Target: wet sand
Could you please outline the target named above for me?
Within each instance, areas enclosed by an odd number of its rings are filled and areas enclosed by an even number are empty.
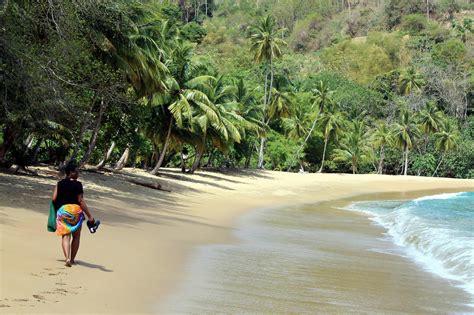
[[[366,215],[340,209],[355,201],[413,199],[418,197],[443,193],[450,190],[432,190],[406,193],[373,194],[304,206],[299,209],[287,210],[287,216],[273,213],[281,210],[266,210],[261,216],[266,223],[255,224],[254,230],[260,230],[272,234],[268,227],[291,227],[287,230],[279,228],[272,237],[279,239],[274,242],[245,231],[249,220],[241,221],[240,242],[225,246],[203,246],[188,266],[188,277],[170,298],[162,303],[158,311],[165,313],[219,313],[224,312],[237,313],[241,312],[260,313],[310,313],[314,312],[335,313],[360,312],[365,313],[416,313],[423,314],[469,313],[474,312],[474,308],[466,305],[472,302],[473,297],[457,286],[456,282],[444,279],[425,270],[423,266],[404,255],[402,249],[385,236],[385,229],[371,222]],[[300,221],[291,219],[292,212],[296,215],[307,218]],[[287,232],[295,235],[290,237],[279,236]],[[305,225],[305,229],[298,229],[297,224]],[[318,218],[313,221],[308,214]],[[310,241],[312,246],[303,246]],[[309,226],[311,234],[306,233]]]
[[[209,244],[225,244],[237,242],[233,232],[240,217],[254,209],[284,205],[321,202],[375,192],[404,192],[425,189],[439,189],[474,190],[474,181],[468,180],[368,175],[314,174],[296,174],[264,171],[202,172],[192,175],[183,174],[174,169],[163,170],[160,177],[154,177],[140,170],[128,169],[119,174],[107,174],[83,173],[81,178],[85,191],[85,197],[95,217],[103,221],[96,235],[83,230],[78,258],[79,265],[68,268],[64,267],[59,237],[46,231],[49,198],[57,180],[46,168],[38,169],[40,176],[28,177],[0,173],[0,266],[1,274],[0,313],[60,313],[65,311],[80,313],[156,313],[158,305],[169,297],[188,278],[185,271],[195,247]],[[402,293],[411,298],[418,287],[409,288],[413,283],[401,273],[387,273],[386,287],[399,276],[411,284]],[[130,179],[158,182],[171,192],[159,191],[131,184]],[[354,246],[347,249],[359,261],[349,268],[364,268],[362,263],[368,254]],[[340,267],[335,259],[335,266],[316,274],[327,275],[327,284],[331,283],[331,276],[344,271],[348,264]],[[380,291],[376,277],[367,282],[367,290],[375,294],[392,296]],[[332,220],[335,225],[346,216],[358,217],[351,213],[328,210],[328,215],[336,215]],[[385,257],[387,264],[393,263],[390,270],[401,269],[398,258]],[[326,243],[328,250],[338,251],[337,238]],[[368,225],[368,221],[360,216],[361,224],[367,224],[366,230],[376,234],[377,229]],[[320,298],[324,302],[324,295],[321,291]]]

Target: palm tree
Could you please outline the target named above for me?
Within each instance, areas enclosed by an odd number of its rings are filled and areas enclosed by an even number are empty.
[[[337,141],[338,137],[344,126],[345,122],[345,118],[343,113],[337,110],[336,104],[332,104],[332,106],[329,106],[321,115],[319,121],[322,128],[322,132],[324,137],[324,146],[321,165],[320,170],[319,168],[318,173],[321,173],[323,170],[326,152],[328,141],[332,137]]]
[[[345,135],[340,144],[340,148],[334,150],[334,162],[350,162],[352,167],[353,174],[357,174],[357,167],[360,160],[367,157],[366,153],[367,147],[365,136],[365,127],[366,123],[363,121],[353,122],[350,132]]]
[[[282,54],[281,47],[287,44],[286,42],[278,37],[278,33],[282,30],[277,29],[275,20],[272,15],[267,15],[259,20],[251,37],[251,48],[255,53],[254,58],[257,63],[265,62],[264,100],[263,101],[264,111],[266,111],[266,107],[271,99],[273,84],[273,59],[280,57]],[[260,148],[258,168],[263,168],[263,158],[265,138],[262,136]],[[268,86],[268,70],[270,70],[270,83]]]
[[[371,143],[375,148],[379,150],[379,161],[377,169],[377,174],[383,174],[383,166],[385,155],[385,150],[386,146],[391,144],[393,141],[392,135],[386,123],[382,121],[378,123],[373,132],[371,138]]]
[[[295,97],[294,93],[290,92],[283,92],[276,90],[278,89],[273,88],[273,95],[270,103],[268,109],[266,122],[264,123],[268,124],[272,118],[286,118],[292,116],[294,109]]]
[[[148,100],[149,105],[153,107],[159,107],[162,112],[160,122],[150,122],[154,125],[158,124],[165,127],[165,130],[158,130],[158,132],[164,131],[165,135],[163,145],[159,158],[155,166],[150,173],[154,175],[157,173],[163,162],[172,139],[182,136],[188,138],[188,133],[177,133],[178,129],[184,126],[189,129],[193,118],[193,108],[201,106],[206,107],[210,107],[210,102],[206,94],[194,88],[197,82],[207,80],[207,76],[198,77],[194,77],[195,69],[201,65],[191,62],[193,54],[193,46],[185,42],[174,42],[175,46],[168,53],[170,59],[167,62],[170,74],[166,80],[167,91],[153,94]],[[213,115],[214,119],[217,115]]]
[[[246,136],[240,146],[240,148],[244,150],[243,154],[245,155],[245,166],[247,169],[250,165],[251,157],[253,152],[256,148],[255,139],[262,138],[265,134],[266,125],[265,127],[263,108],[261,104],[257,102],[256,89],[250,90],[244,83],[243,79],[241,77],[236,84],[235,100],[238,104],[238,114],[243,117],[248,121],[252,123],[254,127],[251,132],[246,134]]]
[[[421,91],[421,89],[426,83],[421,74],[413,67],[409,67],[409,68],[404,70],[400,75],[399,80],[400,88],[400,92],[404,95],[410,95],[415,92],[417,93]]]
[[[298,149],[294,157],[298,157],[300,153],[303,149],[307,143],[307,142],[313,133],[315,127],[318,120],[319,115],[329,104],[333,104],[332,94],[335,93],[329,87],[326,83],[321,80],[318,85],[313,91],[315,95],[315,99],[313,104],[312,109],[315,110],[313,114],[314,116],[313,122],[311,127],[304,140],[304,141]],[[293,162],[295,158],[293,158]]]
[[[434,102],[427,102],[426,107],[419,114],[419,123],[422,131],[426,134],[432,134],[440,130],[443,126],[444,116],[442,111],[438,109]]]
[[[436,142],[435,142],[437,149],[441,151],[441,157],[439,162],[432,176],[435,176],[443,160],[446,153],[454,149],[456,149],[460,140],[460,133],[456,123],[448,119],[444,124],[444,128],[436,133],[435,134]]]
[[[199,92],[206,96],[206,100],[195,101],[195,106],[190,107],[192,117],[188,128],[195,134],[199,136],[196,145],[196,156],[192,167],[189,172],[192,173],[198,168],[200,161],[207,146],[207,141],[210,140],[215,147],[222,151],[226,151],[230,144],[235,142],[239,143],[245,130],[253,128],[253,124],[246,120],[237,113],[238,108],[238,104],[235,100],[235,87],[224,84],[223,77],[201,76],[193,79],[187,82],[186,86],[194,89],[195,92]],[[170,108],[173,113],[179,106],[172,105]],[[179,115],[176,115],[176,121],[181,125]]]
[[[289,137],[293,139],[297,140],[305,136],[309,132],[308,126],[311,122],[311,114],[313,113],[307,111],[303,106],[296,106],[294,114],[290,117],[283,119],[283,125]]]
[[[428,146],[429,140],[429,136],[433,134],[443,128],[444,116],[443,111],[439,110],[434,102],[430,101],[426,105],[424,109],[419,112],[418,116],[420,128],[424,135],[424,150],[426,151]]]
[[[420,131],[414,117],[413,113],[404,108],[400,113],[399,122],[394,125],[393,133],[393,137],[396,145],[403,150],[404,160],[404,165],[403,172],[406,177],[408,168],[408,157],[409,151],[412,147],[415,139],[420,136]]]

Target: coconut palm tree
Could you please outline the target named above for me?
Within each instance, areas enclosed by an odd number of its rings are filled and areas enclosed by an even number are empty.
[[[281,47],[287,45],[285,41],[278,37],[278,33],[282,31],[277,28],[276,22],[273,16],[267,15],[259,20],[259,21],[254,28],[254,32],[251,37],[251,49],[255,52],[254,59],[257,63],[265,63],[265,76],[264,89],[263,110],[266,111],[266,107],[272,98],[273,80],[273,60],[280,57],[282,54]],[[263,159],[265,139],[266,138],[262,137],[260,146],[258,167],[263,168]],[[270,81],[268,85],[268,72],[270,69]]]
[[[365,138],[365,129],[366,123],[363,121],[357,121],[352,124],[349,132],[345,134],[340,144],[339,148],[334,150],[333,154],[333,158],[335,162],[350,162],[351,164],[353,174],[357,174],[357,167],[360,160],[367,157],[366,152],[368,148],[366,139]]]
[[[192,62],[193,50],[193,46],[189,43],[177,41],[173,48],[169,50],[168,54],[169,58],[167,65],[170,73],[165,82],[167,87],[165,92],[153,94],[148,100],[149,106],[157,108],[161,113],[159,123],[155,121],[149,123],[155,126],[157,125],[165,127],[157,130],[160,133],[166,135],[163,140],[163,145],[160,155],[156,164],[150,173],[154,175],[157,173],[163,162],[171,142],[174,138],[179,141],[180,136],[188,137],[189,135],[176,132],[181,128],[190,128],[193,117],[193,108],[198,106],[209,107],[210,102],[206,94],[194,88],[198,82],[207,80],[207,76],[195,77],[196,69],[201,66],[198,63]],[[207,109],[212,113],[212,109]]]
[[[331,137],[337,141],[338,137],[340,133],[343,129],[346,123],[344,114],[337,110],[336,104],[331,104],[333,105],[327,107],[326,109],[320,116],[319,122],[322,129],[324,140],[324,146],[321,164],[321,166],[317,173],[320,173],[323,171],[326,152],[328,143]]]
[[[238,114],[238,104],[235,100],[235,87],[230,85],[226,85],[222,76],[217,78],[212,76],[199,76],[187,82],[186,86],[200,92],[207,97],[207,101],[199,101],[191,108],[192,114],[192,118],[190,122],[189,130],[199,136],[196,146],[196,156],[192,167],[189,172],[192,173],[198,168],[200,161],[206,149],[208,140],[218,149],[225,152],[231,143],[239,143],[245,130],[253,128],[253,124],[248,121]],[[175,106],[172,105],[170,108],[173,113]],[[176,120],[179,124],[179,116],[176,116]]]
[[[413,146],[414,140],[421,135],[418,125],[416,123],[413,113],[405,108],[401,110],[399,120],[395,125],[392,133],[395,144],[401,149],[403,150],[404,165],[403,172],[406,177],[408,170],[408,157],[409,151]]]
[[[438,109],[435,103],[430,101],[426,105],[424,109],[419,113],[419,123],[422,131],[427,135],[432,134],[442,129],[444,120],[444,116],[442,111]]]
[[[399,80],[400,90],[401,94],[406,95],[410,95],[413,93],[419,93],[423,87],[426,83],[421,74],[413,67],[409,67],[403,71],[400,75]]]
[[[432,176],[435,176],[443,160],[446,153],[457,148],[460,140],[460,133],[456,123],[451,120],[446,120],[441,130],[434,134],[436,141],[435,139],[436,148],[441,151],[441,155],[440,160]]]
[[[381,121],[376,126],[372,133],[370,141],[374,148],[379,151],[379,161],[377,169],[377,174],[383,174],[383,166],[385,155],[385,148],[393,142],[392,134],[390,130],[385,122]]]
[[[329,87],[326,83],[321,80],[317,86],[313,91],[315,97],[314,102],[312,108],[314,118],[310,129],[305,138],[303,142],[296,152],[295,157],[299,156],[300,152],[303,150],[312,134],[313,134],[314,129],[318,120],[319,115],[329,104],[333,104],[332,94],[335,93]]]

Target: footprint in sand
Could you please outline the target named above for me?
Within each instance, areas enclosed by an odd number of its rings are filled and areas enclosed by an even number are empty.
[[[28,299],[13,299],[13,301],[18,302],[25,302],[30,300]]]
[[[4,304],[0,304],[0,308],[5,307],[11,307],[8,305]]]
[[[44,300],[44,297],[40,295],[36,294],[33,294],[35,295],[31,295],[35,298],[36,298],[39,303],[41,300]]]

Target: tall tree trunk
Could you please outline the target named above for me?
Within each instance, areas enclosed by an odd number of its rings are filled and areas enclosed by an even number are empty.
[[[97,116],[95,125],[91,139],[88,149],[83,158],[80,164],[83,166],[88,162],[95,147],[97,138],[101,125],[103,115],[106,108],[106,106],[104,103],[103,99],[102,99],[100,104],[98,116]]]
[[[204,166],[205,167],[210,167],[208,166],[212,167],[212,163],[214,158],[214,150],[211,150],[210,154],[209,152],[209,156],[207,162]]]
[[[110,157],[115,146],[115,141],[112,141],[112,142],[104,157],[96,167],[99,169],[103,168],[106,164],[106,163]]]
[[[380,153],[380,158],[377,171],[377,174],[383,174],[383,167],[384,157],[385,153],[384,146],[381,146]]]
[[[356,174],[357,173],[357,169],[356,162],[354,157],[353,156],[351,162],[352,166],[352,170],[353,174]]]
[[[251,158],[253,151],[254,146],[252,145],[250,149],[250,151],[246,157],[245,164],[244,163],[244,168],[248,169],[250,165]]]
[[[190,174],[192,174],[196,171],[199,166],[201,159],[205,150],[205,146],[199,146],[197,149],[197,150],[194,162],[191,169],[189,171]]]
[[[444,155],[441,155],[441,158],[438,164],[437,165],[437,166],[433,174],[432,175],[433,178],[436,174],[439,168],[443,161]]]
[[[310,130],[305,138],[304,142],[302,144],[298,149],[293,158],[287,171],[290,171],[291,168],[293,163],[305,146],[311,135],[315,127],[317,122],[317,118],[319,117],[319,113],[314,120]]]
[[[264,111],[265,113],[267,102],[267,98],[268,80],[268,64],[265,64],[265,75],[264,92]]]
[[[270,56],[270,84],[268,94],[268,99],[266,103],[267,104],[269,104],[271,101],[272,92],[273,82],[273,67],[272,56]]]
[[[205,0],[205,12],[207,18],[208,16],[208,0]]]
[[[114,168],[115,170],[119,170],[123,169],[123,168],[126,164],[128,160],[129,154],[129,150],[130,152],[129,146],[127,146],[118,162],[116,164]]]
[[[405,146],[405,161],[404,172],[404,176],[408,175],[407,174],[408,164],[408,146]]]
[[[165,157],[166,152],[169,145],[172,127],[173,123],[173,119],[171,119],[167,133],[164,145],[162,150],[158,161],[156,165],[152,171],[150,173],[155,176],[161,166]]]
[[[14,142],[14,140],[17,134],[17,130],[15,130],[15,128],[10,127],[7,125],[4,130],[3,135],[3,142],[1,146],[0,147],[0,164],[6,163],[5,162],[5,158],[8,151],[12,146]]]
[[[37,160],[41,145],[44,140],[41,138],[39,138],[33,149],[33,155],[31,160],[34,165],[37,161]]]
[[[180,155],[181,163],[181,169],[182,173],[185,173],[186,171],[186,159],[182,150],[181,151]]]
[[[266,138],[262,137],[261,140],[259,152],[259,158],[257,167],[261,169],[263,168],[264,156],[264,149]]]
[[[430,4],[429,0],[426,0],[426,13],[427,19],[430,19]]]
[[[89,124],[90,124],[88,119],[86,119],[83,123],[80,130],[79,134],[76,139],[74,147],[74,149],[71,155],[68,159],[64,161],[65,166],[66,165],[73,161],[76,157],[82,144],[83,139],[85,132],[89,126]]]
[[[323,170],[325,157],[327,145],[328,139],[329,138],[325,137],[324,147],[322,159],[321,166],[318,172],[318,173],[322,173]]]

